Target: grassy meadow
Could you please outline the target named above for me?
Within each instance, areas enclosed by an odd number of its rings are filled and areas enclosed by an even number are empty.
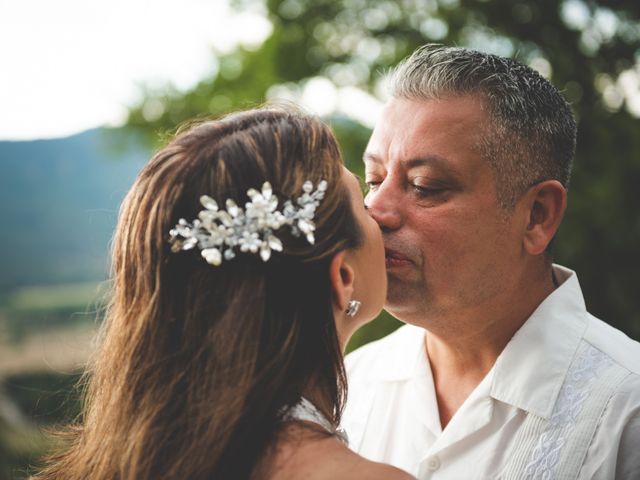
[[[0,297],[0,480],[27,478],[29,465],[37,465],[38,460],[53,444],[48,432],[76,417],[79,411],[80,399],[78,386],[81,372],[92,351],[93,342],[104,302],[105,284],[94,282],[49,286],[31,286],[18,289]]]

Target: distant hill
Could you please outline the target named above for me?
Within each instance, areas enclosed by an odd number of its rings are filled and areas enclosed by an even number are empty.
[[[115,224],[120,203],[139,170],[149,158],[149,150],[127,134],[120,130],[95,129],[66,138],[46,140],[11,142],[0,141],[0,267],[0,294],[21,286],[102,280],[106,275],[109,243]]]

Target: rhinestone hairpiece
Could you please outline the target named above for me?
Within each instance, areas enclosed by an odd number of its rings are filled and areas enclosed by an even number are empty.
[[[313,220],[315,212],[327,189],[327,181],[321,180],[315,190],[311,181],[305,181],[302,195],[295,199],[295,206],[290,199],[285,202],[282,211],[277,210],[278,201],[269,182],[263,182],[261,193],[252,188],[246,192],[251,201],[246,203],[244,210],[231,199],[226,200],[226,210],[220,210],[216,201],[207,195],[201,196],[200,201],[204,208],[191,223],[181,218],[176,226],[169,232],[172,251],[177,252],[198,247],[203,258],[212,265],[217,266],[224,260],[234,259],[237,248],[242,252],[259,253],[261,258],[265,262],[271,258],[272,251],[282,251],[283,247],[282,241],[274,233],[285,225],[290,227],[293,235],[297,237],[304,235],[310,244],[314,244],[315,240],[314,234],[315,226]]]

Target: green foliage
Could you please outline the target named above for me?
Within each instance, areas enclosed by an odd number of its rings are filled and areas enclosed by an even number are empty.
[[[385,0],[266,0],[266,8],[274,26],[273,33],[257,51],[239,50],[219,58],[219,71],[188,92],[149,92],[137,107],[131,109],[129,123],[152,138],[193,117],[210,116],[264,102],[272,85],[283,85],[294,91],[311,78],[323,75],[339,87],[354,86],[376,93],[383,72],[422,44],[433,42],[469,47],[509,56],[544,70],[571,102],[579,122],[579,140],[568,212],[556,243],[556,260],[578,271],[590,311],[635,337],[640,339],[640,304],[636,291],[640,281],[640,216],[640,196],[634,191],[640,177],[640,120],[628,113],[618,77],[636,66],[640,51],[640,3],[615,0],[408,0],[400,2]],[[360,156],[366,142],[366,129],[333,119],[348,165],[358,171]],[[260,0],[236,0],[239,9]],[[377,321],[369,328],[380,333],[386,330]]]
[[[69,308],[82,308],[95,301],[99,294],[99,284],[95,282],[88,282],[77,284],[59,284],[51,286],[38,286],[24,287],[17,290],[7,297],[6,304],[9,309],[15,313],[49,312]]]
[[[40,425],[67,424],[80,414],[80,393],[77,386],[80,379],[80,373],[70,374],[63,374],[47,372],[34,372],[14,375],[7,377],[3,382],[3,389],[7,396],[29,420]]]
[[[351,338],[346,350],[347,354],[359,347],[370,342],[378,339],[392,332],[402,325],[402,323],[394,318],[384,310],[374,321],[364,327],[359,329]]]
[[[35,286],[19,288],[0,297],[0,326],[4,329],[9,343],[18,342],[31,333],[36,331],[51,330],[64,326],[95,321],[100,317],[100,311],[104,307],[106,283],[86,282],[87,283],[59,284],[48,286]]]
[[[32,426],[17,427],[8,424],[4,419],[0,418],[0,480],[14,480],[28,478],[29,467],[37,462],[39,458],[49,450],[51,443],[36,427]]]
[[[52,449],[54,439],[46,433],[49,428],[68,423],[77,417],[80,412],[79,373],[69,375],[39,372],[14,375],[4,379],[0,385],[0,404],[3,408],[0,414],[0,480],[10,480],[28,477],[29,469],[38,464],[43,456]],[[19,418],[12,418],[10,412],[16,407],[19,411]]]

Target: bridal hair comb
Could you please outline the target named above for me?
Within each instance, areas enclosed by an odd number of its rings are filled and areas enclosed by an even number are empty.
[[[313,220],[316,209],[324,197],[328,182],[321,180],[315,190],[311,181],[305,181],[302,195],[295,199],[295,205],[290,199],[284,203],[282,211],[277,210],[278,201],[269,182],[264,182],[260,193],[252,188],[246,192],[251,201],[246,203],[244,210],[231,199],[225,201],[226,210],[219,209],[217,202],[207,195],[201,196],[200,201],[204,208],[191,223],[182,218],[169,233],[172,252],[177,252],[198,247],[203,258],[210,264],[216,266],[220,265],[223,259],[228,261],[234,258],[238,249],[242,252],[259,253],[261,258],[265,262],[271,258],[272,251],[282,251],[283,247],[282,241],[274,233],[283,226],[288,226],[294,236],[299,237],[303,234],[311,245],[315,240],[314,234],[315,226]]]

